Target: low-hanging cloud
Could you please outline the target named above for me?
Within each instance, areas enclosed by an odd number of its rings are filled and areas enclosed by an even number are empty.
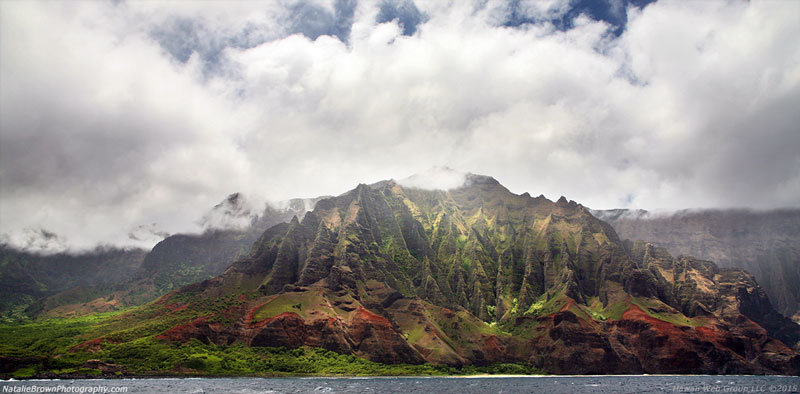
[[[251,225],[261,212],[244,196],[239,193],[233,193],[206,213],[201,219],[199,224],[206,230],[223,229],[244,229]]]
[[[339,1],[291,2],[176,2],[0,2],[0,233],[13,242],[44,228],[66,240],[69,248],[86,249],[100,243],[150,247],[158,238],[140,234],[203,231],[202,215],[226,196],[237,191],[255,202],[342,193],[358,184],[406,176],[438,166],[493,176],[515,192],[567,197],[594,208],[679,209],[701,207],[763,207],[800,206],[800,48],[793,43],[800,34],[799,2],[693,2],[659,1],[641,8],[629,6],[609,20],[625,21],[624,27],[593,19],[591,13],[575,16],[570,1],[535,2]],[[552,22],[569,16],[569,25]]]
[[[465,185],[467,181],[467,173],[462,172],[446,167],[433,167],[427,170],[396,181],[400,186],[430,190],[447,190],[456,189]]]

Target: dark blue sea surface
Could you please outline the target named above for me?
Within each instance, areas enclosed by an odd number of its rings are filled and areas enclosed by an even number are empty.
[[[645,375],[641,376],[592,376],[470,377],[384,377],[356,378],[184,378],[99,380],[48,380],[0,381],[0,393],[20,392],[105,393],[254,393],[417,393],[577,393],[797,393],[800,388],[800,378],[789,376],[678,376]]]

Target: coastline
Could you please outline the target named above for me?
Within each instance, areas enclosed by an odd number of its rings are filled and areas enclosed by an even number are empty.
[[[0,382],[49,381],[80,380],[92,381],[99,380],[175,380],[198,379],[428,379],[432,378],[445,379],[476,379],[539,378],[607,378],[644,377],[717,377],[721,378],[730,377],[763,377],[786,378],[800,378],[792,375],[748,374],[717,375],[711,374],[622,374],[558,375],[538,374],[524,375],[502,374],[444,375],[284,375],[280,374],[274,375],[235,375],[213,374],[145,374],[110,375],[66,374],[58,375],[44,374],[40,376],[22,377],[22,378],[2,376]]]

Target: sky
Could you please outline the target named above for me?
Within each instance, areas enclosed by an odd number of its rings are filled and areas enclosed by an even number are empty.
[[[0,1],[0,242],[37,251],[81,250],[103,245],[150,247],[167,234],[202,231],[210,209],[236,191],[257,207],[265,201],[341,194],[359,184],[398,179],[442,167],[492,176],[515,193],[543,194],[554,201],[562,195],[595,209],[616,208],[668,209],[741,207],[763,209],[800,205],[800,1],[732,1],[442,0],[195,1]]]

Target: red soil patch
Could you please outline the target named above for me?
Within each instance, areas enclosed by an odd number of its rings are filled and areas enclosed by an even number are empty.
[[[705,327],[696,327],[695,330],[700,334],[707,337],[714,337],[714,338],[718,335],[717,331],[711,328]]]
[[[657,330],[666,334],[679,334],[683,332],[676,325],[647,315],[640,307],[635,304],[631,303],[628,309],[623,313],[622,318],[624,320],[634,320],[645,321],[649,323]]]
[[[623,314],[622,318],[629,320],[639,320],[648,322],[657,330],[662,333],[669,335],[679,335],[683,336],[688,333],[682,330],[677,326],[673,324],[647,315],[641,308],[634,304],[631,304],[627,311]],[[720,334],[714,329],[706,327],[696,327],[692,329],[696,335],[705,339],[716,342]]]
[[[631,304],[629,308],[622,316],[623,320],[632,320],[645,321],[649,323],[653,329],[668,337],[670,342],[674,344],[685,341],[689,338],[693,337],[711,342],[718,347],[725,347],[720,344],[720,332],[708,327],[695,327],[690,330],[684,330],[680,327],[671,323],[649,316],[640,308],[636,304]]]
[[[188,323],[176,326],[157,336],[157,338],[169,341],[183,341],[188,338],[192,338],[194,334],[198,332],[200,324],[208,324],[206,317],[200,317],[193,320]]]
[[[305,320],[296,313],[292,312],[284,312],[280,314],[273,317],[267,318],[258,322],[254,323],[252,321],[252,316],[248,314],[248,318],[250,322],[250,328],[260,328],[265,326],[274,320],[279,319],[290,317],[294,319],[299,319],[299,321],[304,322]]]
[[[553,320],[558,313],[565,312],[570,310],[571,307],[575,307],[586,314],[577,304],[574,299],[568,298],[568,302],[557,312],[545,316],[552,324]],[[578,318],[578,324],[582,326],[588,325],[596,331],[601,331],[602,327],[590,317],[588,320],[581,318],[578,313],[573,312],[569,311]]]
[[[353,317],[355,319],[359,319],[367,321],[373,324],[377,324],[385,326],[392,327],[391,323],[387,319],[383,317],[373,313],[366,309],[361,306],[359,306],[355,313]]]
[[[491,335],[485,339],[484,344],[487,350],[487,351],[491,352],[502,353],[503,349],[502,350],[502,345],[498,338],[494,335]]]
[[[262,307],[275,299],[278,295],[275,295],[271,297],[266,301],[256,306],[248,311],[246,317],[246,322],[251,325],[253,325],[262,326],[257,323],[253,322],[254,318],[254,314]]]

